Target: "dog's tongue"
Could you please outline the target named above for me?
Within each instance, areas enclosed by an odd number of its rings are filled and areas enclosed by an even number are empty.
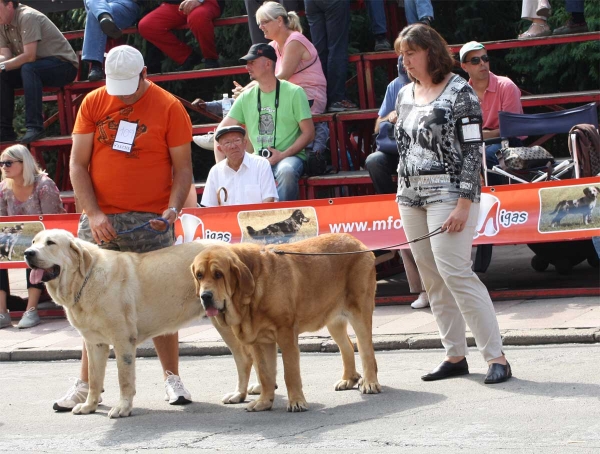
[[[207,316],[209,317],[213,317],[217,316],[219,312],[218,309],[214,308],[209,308],[205,310]]]
[[[43,281],[42,280],[44,272],[44,270],[40,268],[35,268],[37,269],[32,269],[30,275],[30,283],[33,284],[38,284]]]

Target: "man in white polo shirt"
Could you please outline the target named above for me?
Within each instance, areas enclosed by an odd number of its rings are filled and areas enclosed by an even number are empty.
[[[201,206],[210,207],[225,205],[236,205],[278,201],[278,196],[273,175],[269,161],[261,156],[246,153],[247,140],[245,128],[236,125],[218,128],[215,134],[215,141],[217,149],[225,155],[226,159],[218,163],[210,170],[201,201]]]

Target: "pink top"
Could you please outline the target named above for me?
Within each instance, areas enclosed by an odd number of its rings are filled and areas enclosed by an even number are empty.
[[[489,84],[485,92],[483,100],[480,100],[483,117],[483,130],[493,130],[499,128],[499,119],[498,112],[503,111],[522,114],[523,111],[520,99],[521,94],[520,90],[513,81],[506,77],[501,76],[497,76],[490,71],[489,76]],[[473,85],[470,79],[468,84]]]
[[[327,95],[326,80],[317,51],[313,44],[302,34],[298,32],[292,32],[284,44],[284,49],[290,41],[297,40],[309,51],[311,58],[307,61],[300,61],[295,73],[287,80],[292,83],[301,87],[305,90],[308,100],[313,102],[310,110],[313,115],[325,112],[327,101]],[[271,41],[269,44],[274,48],[277,54],[278,58],[276,65],[276,72],[278,72],[282,63],[283,55],[276,41]]]
[[[61,214],[66,212],[61,201],[59,191],[52,179],[45,175],[41,174],[35,177],[34,188],[32,193],[28,200],[21,202],[15,197],[13,191],[7,188],[5,182],[0,183],[0,216],[28,215],[37,214]]]

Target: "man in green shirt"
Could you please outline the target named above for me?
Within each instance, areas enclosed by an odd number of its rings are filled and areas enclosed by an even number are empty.
[[[241,58],[253,80],[257,82],[256,86],[243,92],[234,103],[229,113],[220,124],[219,128],[241,124],[245,126],[255,154],[259,154],[267,158],[272,167],[276,182],[280,201],[298,200],[298,181],[304,172],[306,156],[303,148],[314,139],[314,126],[307,97],[302,88],[284,80],[279,81],[275,76],[275,65],[277,58],[275,51],[270,45],[260,43],[252,46],[247,55]]]

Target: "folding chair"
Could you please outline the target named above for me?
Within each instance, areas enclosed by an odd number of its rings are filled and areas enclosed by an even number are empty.
[[[569,133],[572,127],[579,124],[590,124],[598,126],[597,104],[593,102],[579,107],[554,112],[535,114],[518,114],[499,111],[500,135],[503,147],[508,147],[508,137],[533,136],[562,133]],[[515,171],[508,172],[498,166],[488,169],[486,164],[484,147],[482,164],[484,175],[485,184],[488,185],[488,173],[493,173],[504,176],[519,183],[524,183],[544,181],[550,179],[557,180],[572,169],[574,169],[575,178],[579,178],[579,166],[577,152],[573,153],[571,158],[554,165],[550,168],[530,169],[520,174]],[[474,271],[485,272],[490,264],[492,256],[492,245],[479,245],[477,249],[474,265]],[[537,255],[532,260],[532,266],[537,269],[533,262],[541,262]],[[572,133],[568,140],[573,141],[571,149],[575,150],[574,138]],[[541,255],[542,251],[533,251]],[[544,249],[543,244],[540,249]]]
[[[518,114],[506,112],[499,112],[500,135],[503,146],[508,146],[507,137],[536,136],[549,134],[568,133],[572,127],[578,124],[587,124],[598,125],[597,104],[593,102],[579,107],[554,112],[534,114]],[[577,162],[577,153],[573,153],[572,158],[561,162],[555,165],[550,169],[545,168],[531,169],[520,175],[516,172],[509,172],[497,166],[489,170],[483,158],[484,178],[487,186],[488,180],[488,173],[495,173],[521,183],[536,182],[552,179],[557,180],[574,167],[575,178],[579,178],[579,170]]]

